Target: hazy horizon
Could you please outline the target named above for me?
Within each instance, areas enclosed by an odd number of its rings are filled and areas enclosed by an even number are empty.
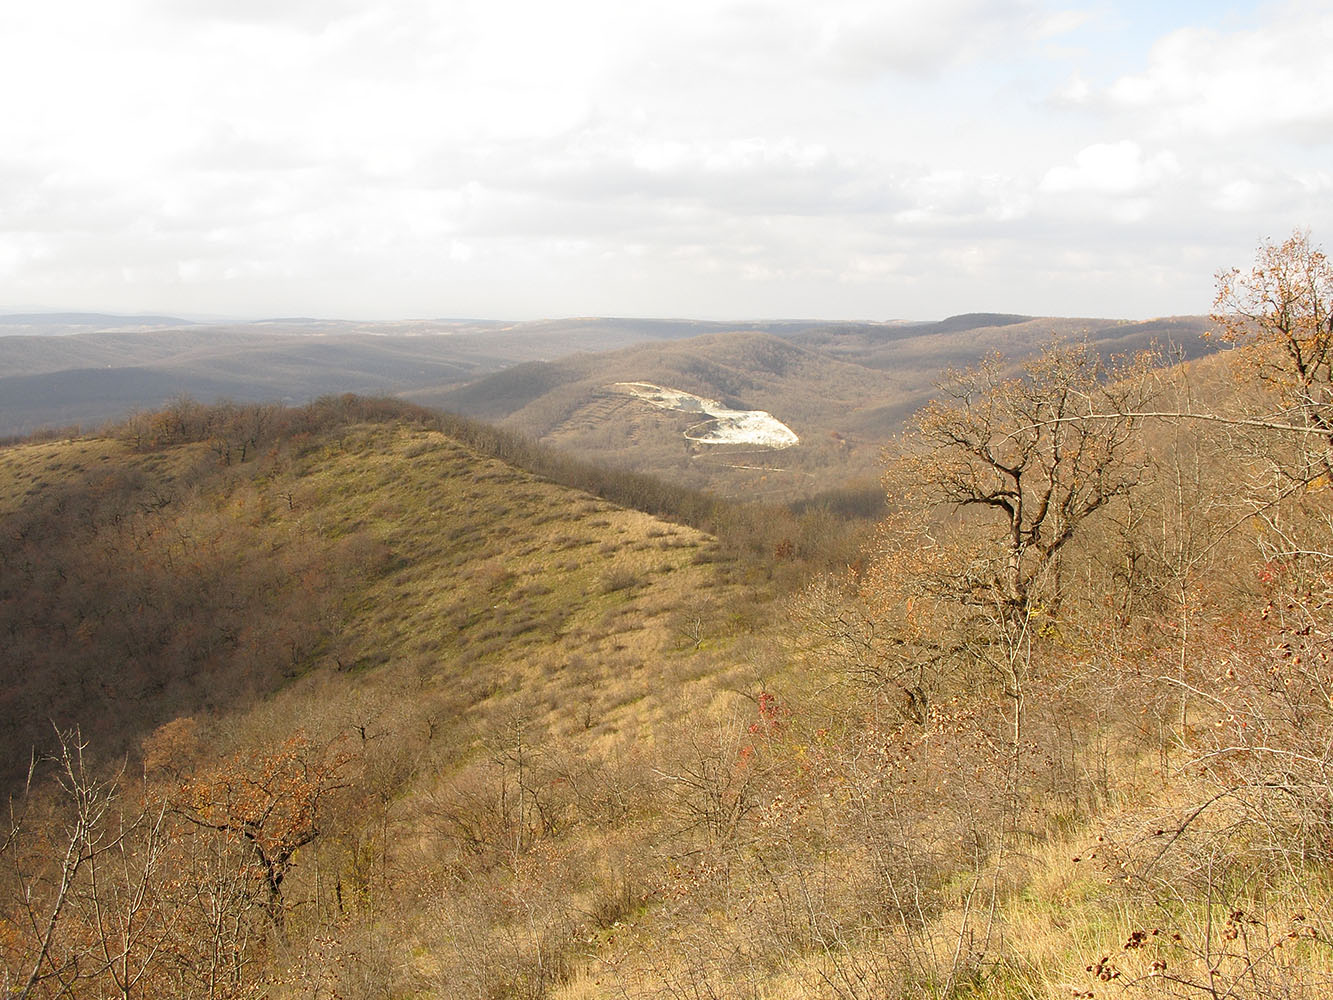
[[[1047,312],[1012,313],[995,310],[969,310],[965,312],[909,317],[744,316],[554,315],[522,319],[506,316],[460,316],[388,315],[374,317],[322,315],[254,316],[171,313],[158,310],[127,312],[37,308],[10,310],[0,307],[0,337],[11,335],[4,328],[19,319],[51,319],[57,317],[94,317],[123,321],[142,320],[177,320],[192,326],[259,325],[266,323],[355,324],[435,323],[442,324],[527,324],[587,322],[742,324],[782,324],[833,323],[857,325],[904,325],[931,324],[958,317],[975,315],[1020,316],[1031,319],[1043,319],[1139,322],[1206,315],[1206,312],[1135,316],[1119,315],[1096,316],[1086,313],[1059,315]]]

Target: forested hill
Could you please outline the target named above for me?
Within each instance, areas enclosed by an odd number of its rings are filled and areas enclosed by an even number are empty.
[[[710,572],[717,545],[683,525],[662,525],[509,464],[517,462],[640,506],[705,523],[717,516],[712,500],[636,476],[602,473],[476,424],[444,418],[398,402],[344,397],[293,410],[270,406],[204,406],[183,401],[168,411],[140,415],[112,436],[34,441],[0,449],[0,516],[8,543],[0,554],[0,604],[7,671],[0,721],[8,788],[26,772],[29,746],[50,748],[55,727],[79,726],[104,758],[134,750],[146,732],[179,714],[226,715],[324,667],[351,675],[387,661],[421,660],[402,643],[433,649],[439,658],[485,661],[503,647],[506,660],[565,636],[567,619],[584,595],[615,594],[615,605],[656,578]],[[690,606],[711,603],[710,584]],[[663,549],[660,564],[645,553]]]
[[[888,507],[858,552],[834,501],[801,512],[722,502],[627,474],[601,472],[511,436],[403,405],[342,397],[299,408],[178,406],[138,417],[109,437],[33,440],[0,448],[0,612],[12,821],[0,829],[0,990],[6,996],[698,998],[1323,997],[1333,992],[1333,700],[1333,508],[1328,365],[1306,380],[1289,347],[1333,352],[1333,333],[1253,307],[1274,297],[1269,266],[1235,287],[1227,354],[1182,367],[1143,355],[1114,368],[1085,346],[1057,345],[1017,366],[996,360],[950,373],[883,465]],[[23,741],[43,751],[27,784]]]

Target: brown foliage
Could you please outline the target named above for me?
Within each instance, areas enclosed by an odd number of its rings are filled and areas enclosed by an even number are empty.
[[[1322,251],[1312,244],[1308,232],[1297,231],[1279,245],[1267,241],[1259,247],[1254,264],[1247,272],[1234,268],[1219,273],[1214,316],[1223,339],[1244,348],[1246,360],[1242,375],[1255,377],[1274,391],[1284,410],[1266,418],[1272,420],[1283,420],[1311,433],[1303,451],[1308,465],[1295,473],[1307,480],[1318,474],[1333,475],[1333,266]]]
[[[320,813],[332,791],[345,787],[341,774],[352,755],[338,747],[316,748],[299,732],[274,750],[245,749],[224,761],[216,768],[184,781],[173,803],[174,811],[196,825],[222,834],[252,854],[257,876],[267,891],[266,911],[279,929],[286,920],[282,886],[299,850],[320,835]]]
[[[1088,520],[1140,482],[1143,457],[1135,442],[1136,414],[1153,390],[1149,372],[1158,359],[1148,355],[1109,370],[1089,348],[1055,345],[1024,365],[1021,375],[1009,375],[1003,359],[995,356],[971,371],[949,372],[941,386],[942,397],[926,406],[913,420],[913,449],[905,459],[905,480],[920,484],[920,501],[943,504],[959,511],[980,510],[986,515],[978,528],[990,536],[997,551],[981,579],[962,581],[957,593],[962,600],[1000,601],[1014,609],[1026,609],[1036,597],[1034,587],[1044,583],[1048,603],[1060,599],[1058,581],[1049,580],[1061,551]]]

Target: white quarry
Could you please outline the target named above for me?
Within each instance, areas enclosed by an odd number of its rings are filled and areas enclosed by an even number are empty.
[[[659,408],[705,415],[709,418],[687,428],[684,437],[702,444],[733,444],[756,445],[776,449],[788,448],[799,443],[799,438],[789,427],[766,411],[729,409],[716,400],[706,399],[690,393],[645,382],[621,382],[608,386],[612,390],[633,396]]]

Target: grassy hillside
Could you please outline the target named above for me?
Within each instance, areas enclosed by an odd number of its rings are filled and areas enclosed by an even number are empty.
[[[712,501],[641,477],[600,473],[518,438],[399,405],[344,398],[297,410],[175,408],[128,423],[116,438],[32,441],[0,450],[0,520],[9,539],[1,585],[9,719],[54,706],[83,733],[56,740],[0,849],[0,983],[15,996],[112,993],[125,980],[147,995],[615,1000],[677,998],[1324,997],[1333,985],[1333,765],[1329,497],[1324,441],[1278,413],[1277,355],[1262,344],[1183,368],[1101,369],[1094,352],[1059,352],[955,375],[954,392],[918,415],[884,471],[892,505],[865,551],[814,574],[800,551],[839,544],[831,521]],[[807,353],[759,337],[743,342],[745,391],[799,369]],[[669,521],[607,501],[611,494],[678,515]],[[729,374],[715,357],[698,378]]]
[[[226,853],[222,799],[199,805],[203,786],[214,795],[241,761],[282,777],[283,802],[305,790],[319,799],[319,838],[282,872],[283,936],[228,941],[241,994],[260,981],[271,991],[332,942],[323,932],[342,925],[352,976],[365,975],[365,934],[381,941],[389,903],[412,928],[413,959],[394,958],[392,980],[446,984],[470,975],[482,991],[539,973],[547,984],[574,960],[582,936],[618,919],[642,889],[621,862],[650,832],[635,823],[650,773],[645,756],[666,727],[753,683],[742,640],[773,597],[765,578],[724,555],[711,537],[556,485],[475,451],[421,421],[380,415],[371,424],[312,412],[244,461],[225,461],[209,441],[168,444],[101,438],[25,443],[0,450],[0,516],[9,539],[3,579],[6,779],[11,790],[26,766],[25,740],[59,752],[52,727],[78,727],[90,775],[128,756],[128,783],[168,797],[182,823],[173,842]],[[539,941],[510,911],[515,850],[535,861],[557,846],[573,853]],[[480,958],[455,939],[441,951],[460,907],[472,913],[469,933],[523,934],[512,954]],[[0,923],[7,991],[24,976],[21,924]],[[145,934],[190,926],[198,896],[157,900],[172,914]],[[155,989],[183,995],[204,988],[181,969],[162,968]],[[41,795],[19,806],[20,827],[62,806]],[[5,879],[22,878],[33,856],[5,854]],[[61,955],[78,954],[80,923],[73,921]],[[21,919],[9,890],[27,883],[6,881],[6,920]],[[220,838],[211,848],[197,839],[210,822]],[[283,778],[296,754],[305,778]],[[312,972],[322,982],[341,975],[332,966]],[[245,893],[230,916],[245,919]],[[324,785],[299,783],[337,771]]]
[[[214,440],[136,449],[126,436],[31,443],[0,449],[0,516],[4,522],[3,628],[7,636],[3,757],[12,783],[31,743],[49,746],[52,726],[79,725],[108,756],[133,748],[142,734],[177,714],[230,711],[313,671],[353,672],[385,662],[484,675],[469,682],[499,689],[525,678],[530,691],[550,659],[554,678],[568,660],[587,659],[612,672],[629,670],[669,638],[672,616],[738,600],[725,594],[730,564],[716,564],[718,545],[690,528],[664,525],[544,481],[473,451],[428,425],[341,426],[269,442],[245,461],[225,461]],[[506,676],[522,662],[522,679]]]

